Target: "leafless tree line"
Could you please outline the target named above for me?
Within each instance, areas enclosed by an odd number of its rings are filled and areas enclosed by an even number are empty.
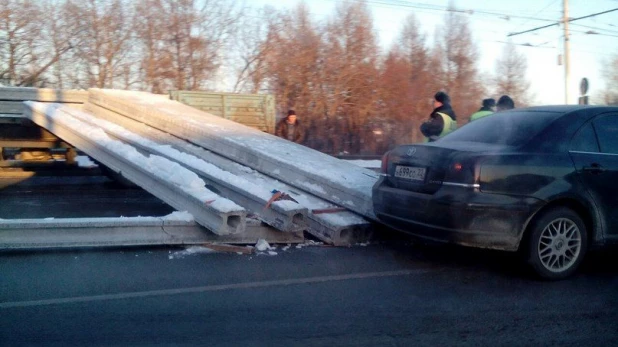
[[[519,104],[528,101],[525,58],[510,44],[498,62],[497,75],[490,81],[480,75],[477,65],[478,54],[466,15],[453,11],[447,12],[431,46],[415,15],[408,17],[396,43],[385,52],[381,51],[370,10],[364,2],[340,2],[327,21],[316,22],[305,3],[290,11],[268,8],[255,10],[231,0],[0,0],[0,83],[7,85],[64,88],[87,88],[91,87],[133,89],[162,93],[172,90],[214,90],[223,85],[234,92],[271,93],[276,96],[278,112],[282,113],[294,108],[308,131],[306,145],[330,153],[380,153],[397,144],[421,140],[418,126],[426,119],[432,108],[431,100],[436,91],[443,90],[449,93],[460,124],[464,124],[487,95],[511,94]]]

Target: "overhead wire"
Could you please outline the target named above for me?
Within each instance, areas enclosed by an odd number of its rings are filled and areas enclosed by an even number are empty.
[[[553,22],[553,19],[541,18],[523,15],[517,15],[477,9],[467,9],[455,8],[453,9],[448,6],[435,5],[426,3],[416,3],[398,0],[356,0],[356,2],[363,1],[368,4],[388,6],[391,7],[420,9],[432,11],[445,12],[454,12],[463,13],[471,15],[478,14],[493,16],[498,16],[503,19],[510,20],[511,18],[532,20],[549,22]],[[339,0],[332,0],[337,1]]]
[[[572,18],[569,19],[568,22],[572,22],[578,20],[589,18],[600,15],[616,11],[618,11],[618,7],[613,9],[608,10],[601,12],[592,14],[580,17]],[[513,33],[508,34],[509,37],[522,34],[531,32],[550,27],[559,25],[561,22],[557,21],[555,23],[535,28],[527,30],[521,32]]]
[[[536,12],[533,16],[537,16],[542,12],[543,12],[549,8],[550,7],[556,4],[559,0],[552,0],[548,5],[544,7],[540,10]],[[530,20],[526,20],[526,21],[518,26],[514,29],[513,30],[520,28],[526,24],[530,22]]]

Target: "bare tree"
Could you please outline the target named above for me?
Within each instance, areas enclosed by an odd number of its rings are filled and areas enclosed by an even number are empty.
[[[527,106],[531,104],[530,87],[530,83],[526,78],[527,62],[525,56],[518,52],[514,44],[510,43],[505,46],[501,57],[497,60],[496,67],[496,75],[494,79],[495,91],[495,95],[508,95],[514,100],[517,106]]]
[[[389,136],[392,141],[391,145],[419,141],[423,138],[419,131],[419,126],[427,117],[431,109],[432,105],[429,101],[440,85],[435,72],[436,64],[427,47],[425,35],[421,33],[419,23],[414,15],[410,15],[407,19],[396,43],[391,49],[383,65],[380,84],[382,114],[393,124]]]
[[[9,0],[0,0],[0,80],[9,85],[33,85],[37,82],[37,78],[40,74],[41,66],[47,65],[39,55],[40,51],[41,35],[42,30],[41,25],[42,13],[38,3],[31,1]]]
[[[90,0],[82,1],[68,0],[66,6],[67,14],[71,20],[70,25],[77,28],[79,44],[76,48],[76,54],[79,60],[79,64],[82,68],[79,78],[80,87],[85,88],[89,87],[110,88],[121,86],[116,83],[117,79],[122,76],[127,64],[132,64],[128,58],[131,51],[131,42],[133,30],[133,8],[127,0],[114,0],[104,1]]]
[[[244,10],[233,2],[221,0],[144,0],[138,5],[140,16],[137,21],[137,34],[142,52],[141,69],[147,88],[155,92],[161,92],[170,89],[203,89],[215,79],[218,69],[226,58],[225,49],[238,28],[238,23]]]
[[[445,23],[435,52],[441,59],[441,71],[436,71],[436,76],[442,80],[442,87],[450,96],[460,124],[467,123],[468,118],[478,107],[480,101],[485,93],[484,88],[480,83],[477,66],[478,52],[473,42],[468,19],[451,5],[448,12],[444,18]]]
[[[293,107],[302,114],[302,118],[305,123],[311,123],[314,117],[321,112],[320,107],[314,104],[323,102],[322,98],[318,97],[320,90],[320,78],[319,74],[322,42],[316,25],[312,20],[307,6],[301,2],[293,11],[282,13],[270,21],[266,41],[267,49],[263,49],[266,67],[265,81],[268,87],[276,96],[279,111],[284,112]]]
[[[267,60],[268,52],[273,49],[272,45],[273,41],[271,35],[269,35],[269,28],[276,32],[277,22],[279,18],[275,10],[267,7],[245,16],[239,26],[239,30],[236,37],[237,70],[237,74],[233,89],[234,92],[247,91],[251,93],[257,93],[266,81],[267,73]]]
[[[325,34],[324,73],[324,79],[328,92],[328,112],[345,121],[339,128],[341,132],[335,141],[342,139],[343,143],[335,145],[335,151],[346,151],[358,154],[367,135],[371,130],[366,127],[371,119],[376,113],[378,71],[377,66],[379,51],[373,25],[373,20],[365,2],[344,2],[338,4],[334,16],[327,26]]]
[[[605,89],[601,93],[601,100],[604,104],[611,105],[618,105],[618,54],[616,54],[603,64],[602,74],[605,79]]]

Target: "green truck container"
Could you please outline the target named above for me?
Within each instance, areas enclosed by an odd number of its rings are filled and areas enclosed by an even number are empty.
[[[170,91],[170,99],[175,100],[203,111],[218,116],[273,134],[275,130],[275,100],[273,95],[260,94],[213,93],[198,91]]]

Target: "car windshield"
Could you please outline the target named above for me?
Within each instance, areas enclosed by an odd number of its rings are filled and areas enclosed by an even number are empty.
[[[456,131],[439,140],[441,142],[471,142],[493,144],[512,146],[519,146],[524,144],[535,136],[553,121],[563,114],[559,112],[517,111],[510,111],[503,113],[497,113],[480,119],[467,124]]]

